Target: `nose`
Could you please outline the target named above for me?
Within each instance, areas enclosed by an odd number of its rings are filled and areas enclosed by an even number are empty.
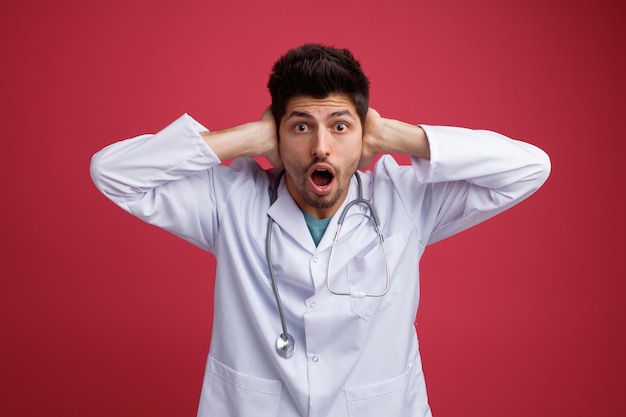
[[[317,157],[322,158],[328,157],[331,153],[331,148],[328,133],[323,129],[318,129],[314,138],[313,137],[312,152],[313,156]]]

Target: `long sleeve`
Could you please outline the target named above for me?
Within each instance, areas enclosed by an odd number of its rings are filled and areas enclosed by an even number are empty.
[[[422,126],[426,131],[431,151],[431,161],[415,158],[412,162],[421,184],[427,184],[428,190],[420,204],[422,216],[425,210],[431,215],[423,218],[431,232],[426,244],[430,244],[457,233],[483,221],[517,204],[535,192],[548,178],[551,167],[549,158],[545,152],[533,145],[508,138],[495,132],[454,127]]]
[[[112,144],[95,154],[92,159],[90,169],[92,178],[96,186],[104,195],[126,211],[156,226],[161,227],[205,249],[210,249],[211,221],[211,213],[215,211],[214,196],[210,189],[209,174],[208,169],[221,163],[198,133],[207,130],[192,118],[185,114],[155,135],[144,135]]]

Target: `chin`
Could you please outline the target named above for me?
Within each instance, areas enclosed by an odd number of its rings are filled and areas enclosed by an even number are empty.
[[[337,202],[341,193],[339,192],[333,192],[333,193],[323,196],[316,195],[312,196],[303,196],[306,203],[312,207],[316,209],[328,209],[333,207]]]

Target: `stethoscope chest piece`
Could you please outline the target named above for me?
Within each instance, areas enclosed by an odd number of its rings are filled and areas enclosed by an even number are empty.
[[[295,341],[291,335],[287,332],[287,338],[285,339],[283,338],[283,334],[279,335],[276,342],[276,348],[278,355],[286,359],[291,358],[295,351]]]

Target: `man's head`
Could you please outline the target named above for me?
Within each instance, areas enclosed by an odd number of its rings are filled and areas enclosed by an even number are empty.
[[[288,190],[298,206],[318,219],[332,216],[346,198],[352,176],[358,167],[361,156],[363,135],[369,100],[369,82],[357,62],[349,51],[309,44],[289,51],[275,63],[268,85],[272,96],[272,112],[276,122],[280,154],[286,174],[285,179]]]
[[[334,94],[341,94],[350,98],[363,127],[369,104],[369,81],[363,72],[359,63],[348,49],[340,49],[314,44],[306,44],[297,48],[290,50],[275,63],[267,85],[272,99],[272,110],[277,126],[279,126],[290,98],[307,96],[318,99],[322,99]]]

